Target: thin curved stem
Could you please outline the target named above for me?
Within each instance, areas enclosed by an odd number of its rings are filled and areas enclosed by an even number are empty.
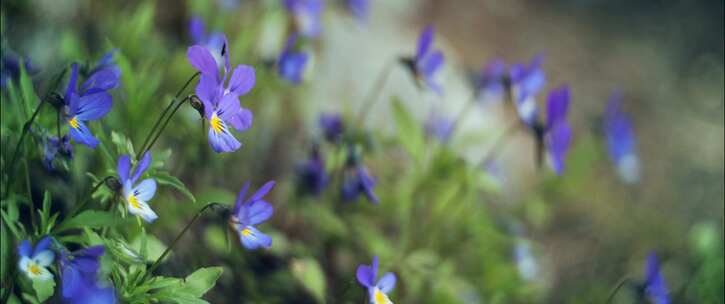
[[[180,90],[177,92],[172,100],[156,121],[154,125],[141,146],[141,151],[148,150],[146,147],[150,140],[152,136],[156,131],[164,117],[177,101],[179,97],[188,86],[194,79],[200,75],[200,72],[197,72],[191,76]],[[137,160],[140,159],[140,156],[137,156]],[[142,155],[143,153],[138,154]]]
[[[623,286],[631,280],[632,279],[628,276],[623,276],[618,282],[609,294],[609,295],[607,299],[606,304],[610,304],[616,295]]]
[[[397,65],[397,61],[393,61],[385,65],[383,69],[377,77],[376,81],[367,93],[365,99],[363,99],[362,107],[357,118],[356,123],[357,125],[361,125],[365,120],[367,116],[376,103],[392,71],[393,67]]]
[[[456,132],[462,121],[467,117],[468,113],[473,112],[471,111],[472,107],[476,104],[476,95],[474,94],[468,101],[464,106],[463,108],[456,117],[453,122],[453,126],[451,128],[450,135],[448,136],[452,137]]]
[[[483,158],[479,161],[478,166],[482,167],[484,166],[496,157],[507,141],[516,131],[520,130],[521,125],[518,121],[507,128],[496,140],[490,149]]]
[[[24,125],[19,139],[16,145],[10,161],[5,166],[3,170],[4,173],[8,174],[8,179],[6,180],[5,191],[3,197],[4,199],[9,192],[9,188],[13,179],[10,173],[14,168],[14,164],[17,162],[17,158],[21,147],[24,140],[32,124],[38,115],[42,107],[46,100],[41,100],[33,113],[31,117]]]
[[[194,95],[188,96],[177,103],[176,105],[158,130],[151,141],[149,142],[147,147],[146,147],[137,154],[136,160],[138,161],[146,152],[150,150],[163,132],[170,121],[181,106]]]
[[[109,180],[115,177],[113,176],[106,176],[106,177],[94,185],[92,189],[90,191],[87,196],[85,196],[83,200],[78,204],[76,206],[67,216],[67,218],[70,218],[77,214],[87,203],[91,198],[94,193],[104,184]]]
[[[200,216],[208,209],[212,207],[218,206],[222,206],[220,203],[212,202],[206,205],[199,210],[190,221],[182,230],[176,237],[172,242],[155,262],[150,266],[146,272],[148,276],[157,268],[162,260],[168,255],[178,242],[185,234]]]

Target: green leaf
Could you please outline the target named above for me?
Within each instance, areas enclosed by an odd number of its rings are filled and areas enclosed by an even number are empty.
[[[197,297],[201,297],[209,290],[213,288],[223,271],[222,267],[208,267],[199,269],[185,278],[184,290],[190,294]]]
[[[321,267],[315,259],[311,258],[304,258],[302,259],[297,259],[292,261],[291,266],[291,271],[294,277],[321,303],[325,303],[326,284],[325,277]]]
[[[114,131],[111,131],[111,140],[116,146],[116,150],[119,155],[127,154],[130,155],[136,155],[135,152],[134,147],[131,141],[125,136]]]
[[[154,176],[159,184],[164,185],[170,186],[180,191],[180,192],[194,203],[196,203],[196,199],[188,188],[176,177],[172,176],[165,172],[155,172]]]
[[[24,64],[20,64],[20,74],[19,81],[21,94],[25,108],[26,115],[26,119],[29,119],[32,114],[33,108],[32,110],[33,105],[38,104],[38,99],[35,93],[32,82],[24,67]]]
[[[56,229],[57,233],[70,229],[81,228],[88,228],[109,227],[117,225],[121,222],[120,218],[112,213],[103,211],[91,210],[82,212],[70,219],[63,221]]]
[[[42,303],[49,298],[54,294],[55,281],[52,279],[47,280],[33,280],[32,284],[37,296],[38,301]]]
[[[413,117],[398,98],[394,97],[391,103],[393,119],[398,131],[398,136],[401,143],[406,150],[417,163],[422,163],[425,149],[424,148],[425,141],[423,129],[421,123],[417,121]]]

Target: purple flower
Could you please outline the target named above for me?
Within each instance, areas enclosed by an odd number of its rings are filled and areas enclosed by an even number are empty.
[[[645,271],[645,281],[643,287],[644,295],[654,304],[670,304],[669,292],[665,281],[660,271],[659,263],[656,254],[653,252],[648,255]]]
[[[548,97],[547,110],[547,122],[544,130],[543,141],[547,148],[550,164],[557,175],[562,175],[564,168],[564,162],[571,140],[571,130],[566,118],[570,97],[568,86],[563,86],[551,91]]]
[[[303,52],[294,50],[297,38],[297,34],[292,34],[288,39],[277,63],[277,69],[280,76],[295,85],[300,84],[302,80],[302,76],[309,56]]]
[[[388,295],[394,288],[396,284],[396,277],[394,273],[390,272],[386,273],[376,282],[378,267],[378,257],[373,257],[372,265],[367,265],[363,264],[358,266],[356,273],[356,276],[359,283],[368,289],[369,301],[372,304],[392,304],[392,302],[389,298]]]
[[[17,56],[10,54],[4,54],[7,52],[3,51],[3,55],[0,61],[0,87],[4,88],[9,80],[13,80],[16,81],[20,75],[21,61],[23,61],[25,69],[27,73],[32,74],[37,71],[36,67],[31,63],[30,59],[23,60]]]
[[[506,73],[506,65],[501,59],[496,59],[489,62],[475,79],[475,88],[477,91],[477,99],[481,102],[497,102],[502,101],[506,93],[505,81]]]
[[[240,106],[239,97],[246,94],[254,87],[256,79],[254,67],[244,65],[239,65],[234,69],[228,82],[225,87],[226,80],[231,70],[228,52],[224,51],[224,68],[221,74],[214,58],[210,51],[201,45],[194,45],[188,49],[187,55],[192,66],[202,73],[196,89],[196,94],[201,100],[204,106],[204,118],[209,121],[210,127],[208,134],[209,144],[215,152],[231,152],[241,148],[241,143],[231,134],[228,123],[238,131],[243,131],[251,127],[253,117],[251,111]],[[223,50],[227,48],[226,38],[223,38]]]
[[[438,111],[432,111],[429,115],[424,125],[425,131],[428,136],[436,139],[443,143],[447,143],[449,139],[454,127],[455,123],[453,120],[445,116]]]
[[[148,202],[155,194],[157,186],[154,179],[145,179],[136,185],[137,181],[150,165],[151,161],[151,156],[150,152],[146,152],[141,160],[137,164],[132,176],[131,173],[131,163],[129,155],[124,155],[119,158],[117,168],[119,180],[123,186],[123,195],[125,199],[129,213],[139,216],[147,222],[151,223],[158,218],[157,214],[149,207]]]
[[[67,303],[107,304],[116,303],[115,294],[113,287],[101,287],[98,281],[98,273],[100,266],[100,258],[105,251],[103,246],[93,246],[75,252],[71,254],[61,250],[60,265],[60,270],[62,278],[62,296]]]
[[[300,189],[304,192],[317,196],[325,189],[329,181],[329,177],[325,169],[325,162],[317,146],[312,148],[309,159],[297,167],[297,172]]]
[[[290,14],[297,32],[306,37],[318,37],[322,29],[321,16],[324,4],[322,0],[282,0],[285,8]]]
[[[107,68],[98,70],[91,74],[82,85],[80,90],[77,90],[78,67],[76,63],[71,66],[71,74],[64,98],[65,105],[65,120],[69,126],[71,139],[93,148],[98,144],[98,140],[94,137],[85,122],[99,119],[106,115],[111,109],[112,105],[112,97],[107,91],[114,88],[118,85],[119,75],[113,69]]]
[[[543,62],[543,56],[540,55],[533,58],[528,65],[520,64],[516,64],[511,67],[509,72],[512,86],[514,101],[517,110],[521,120],[530,126],[534,124],[538,115],[538,111],[536,103],[535,96],[543,87],[545,83],[545,76],[541,65]]]
[[[73,159],[73,148],[70,142],[70,137],[67,135],[63,135],[60,139],[56,136],[46,136],[43,145],[43,164],[49,171],[54,169],[53,161],[59,153],[69,159]]]
[[[438,79],[439,72],[444,62],[444,58],[441,51],[432,47],[434,40],[434,26],[428,25],[421,34],[418,41],[417,51],[414,60],[414,73],[418,81],[426,85],[439,95],[442,95],[443,92]]]
[[[17,249],[19,258],[18,267],[30,280],[39,280],[43,281],[53,279],[53,274],[46,268],[51,265],[55,257],[55,255],[50,248],[53,239],[49,237],[45,237],[36,244],[34,249],[29,240],[23,240],[19,245]]]
[[[369,9],[369,0],[345,0],[345,4],[349,12],[360,22],[364,22],[368,19]]]
[[[604,117],[604,130],[608,146],[609,154],[619,176],[624,182],[629,184],[636,183],[639,179],[640,171],[638,154],[636,148],[636,140],[633,128],[630,120],[627,114],[622,111],[621,106],[622,96],[621,92],[617,91],[612,94],[609,100]]]
[[[272,215],[274,210],[271,204],[262,199],[275,185],[275,181],[269,181],[263,185],[259,190],[244,201],[244,197],[249,187],[249,182],[245,183],[240,191],[230,218],[230,224],[234,230],[239,233],[241,244],[246,248],[252,250],[260,248],[269,248],[272,243],[272,238],[254,227],[268,220]]]
[[[216,62],[218,67],[221,68],[224,64],[224,56],[222,53],[226,40],[224,34],[220,32],[212,32],[210,33],[206,31],[206,27],[202,19],[198,16],[193,16],[189,22],[189,32],[194,44],[203,46],[211,53]]]
[[[341,139],[344,131],[344,126],[342,118],[340,114],[322,114],[319,119],[319,124],[322,130],[324,136],[327,141],[334,143]]]
[[[345,169],[341,191],[343,200],[348,201],[353,201],[357,199],[360,194],[364,194],[369,201],[376,204],[380,201],[373,191],[376,184],[376,181],[374,177],[370,175],[367,168],[361,164],[356,164],[358,165],[351,166]]]

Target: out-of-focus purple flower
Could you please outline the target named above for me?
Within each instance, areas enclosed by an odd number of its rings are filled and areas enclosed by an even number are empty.
[[[340,114],[322,114],[319,119],[319,125],[321,128],[325,139],[330,142],[334,143],[341,139],[344,131],[344,126],[342,118]]]
[[[475,88],[477,92],[477,100],[484,103],[500,102],[504,99],[506,87],[505,86],[504,79],[506,76],[506,65],[503,60],[498,59],[494,59],[486,65],[479,75],[476,76],[475,83]]]
[[[444,62],[444,58],[441,51],[433,48],[434,38],[434,27],[430,25],[424,29],[419,38],[416,54],[413,60],[413,69],[417,80],[430,88],[439,95],[442,95],[443,91],[438,78],[440,74],[439,72]]]
[[[9,80],[17,81],[20,75],[21,60],[24,64],[24,68],[28,74],[32,74],[36,72],[37,68],[32,64],[29,58],[23,60],[19,57],[12,54],[7,54],[3,50],[3,55],[1,60],[0,71],[0,87],[5,88]]]
[[[521,120],[530,126],[534,124],[537,118],[538,112],[535,96],[544,86],[545,82],[545,75],[541,66],[543,62],[543,56],[540,55],[533,58],[528,65],[520,64],[516,64],[511,67],[509,72],[511,80],[514,102]]]
[[[118,176],[123,186],[123,195],[127,203],[127,208],[130,213],[141,217],[147,222],[151,223],[158,218],[157,214],[148,206],[148,201],[154,197],[157,186],[155,180],[150,178],[142,181],[136,186],[136,183],[143,173],[147,170],[151,163],[151,156],[150,152],[146,152],[142,158],[137,164],[132,176],[131,173],[131,164],[130,157],[126,155],[121,156],[118,161],[117,170]]]
[[[543,141],[547,149],[548,159],[552,168],[557,175],[563,174],[565,160],[571,140],[571,130],[566,118],[568,110],[570,95],[568,86],[562,86],[552,91],[551,91],[548,97],[547,110],[547,121],[544,128]]]
[[[103,246],[94,246],[70,253],[61,250],[60,265],[60,270],[62,278],[62,296],[65,303],[104,304],[109,304],[116,303],[115,292],[112,287],[106,287],[101,285],[98,280],[98,273],[100,266],[100,258],[105,251]]]
[[[70,142],[70,137],[67,135],[63,135],[60,139],[56,136],[46,136],[43,145],[43,165],[49,170],[54,170],[53,162],[58,154],[59,154],[69,159],[73,159],[73,148]]]
[[[369,302],[372,304],[392,304],[392,302],[389,298],[388,294],[395,288],[396,282],[396,277],[394,273],[390,272],[385,273],[376,283],[378,268],[378,257],[374,256],[371,265],[362,264],[357,267],[356,274],[358,282],[368,290],[369,298]]]
[[[239,97],[245,95],[254,87],[256,80],[255,71],[253,67],[246,65],[237,65],[231,73],[228,52],[223,51],[224,65],[223,73],[221,73],[210,51],[201,45],[194,45],[188,49],[187,56],[192,66],[202,73],[196,89],[196,95],[202,100],[205,119],[209,121],[210,127],[208,134],[208,140],[210,145],[215,152],[231,152],[240,148],[241,144],[231,133],[227,125],[229,123],[238,131],[243,131],[251,127],[253,118],[252,112],[240,106]],[[223,38],[223,50],[227,48],[226,38]],[[227,77],[232,74],[226,86]]]
[[[432,111],[429,115],[424,125],[425,131],[428,136],[436,139],[445,144],[449,140],[455,124],[455,122],[442,114],[438,111]]]
[[[295,46],[297,39],[297,34],[292,34],[288,39],[282,52],[279,57],[277,64],[277,69],[280,76],[293,84],[297,85],[301,83],[304,70],[309,56],[303,52],[295,50]]]
[[[322,30],[321,16],[324,6],[323,0],[282,0],[285,7],[290,14],[297,32],[306,37],[318,37]]]
[[[224,64],[224,54],[222,54],[226,41],[224,34],[218,31],[212,32],[207,32],[206,27],[201,17],[197,16],[192,16],[189,22],[189,32],[194,44],[196,45],[200,45],[206,48],[212,56],[217,64],[218,68],[222,68]]]
[[[355,164],[353,165],[349,165],[345,168],[341,191],[343,200],[348,201],[353,201],[357,199],[360,194],[363,194],[370,202],[376,204],[380,202],[374,192],[374,188],[376,185],[376,179],[372,176],[370,174],[367,168],[361,164]]]
[[[316,196],[322,193],[328,184],[329,180],[329,177],[326,171],[324,158],[322,156],[317,146],[312,148],[309,159],[297,167],[297,171],[299,186],[302,191]]]
[[[103,55],[95,65],[89,74],[93,75],[101,72],[100,76],[107,73],[112,73],[115,77],[108,78],[104,79],[98,78],[94,79],[97,81],[101,80],[106,81],[116,81],[111,86],[111,83],[104,85],[107,87],[113,88],[117,87],[120,81],[121,71],[117,65],[114,60],[114,56],[118,51],[117,49],[113,49]],[[92,83],[86,83],[82,89],[83,91],[88,87],[95,86],[99,85]]]
[[[30,280],[39,280],[43,281],[53,279],[53,274],[46,268],[51,265],[55,257],[54,253],[51,249],[52,238],[48,237],[44,237],[33,247],[29,240],[23,240],[19,245],[17,249],[19,258],[18,267]]]
[[[655,253],[653,252],[648,255],[645,270],[645,279],[642,291],[647,298],[654,304],[669,304],[670,302],[669,292],[665,281],[660,271],[660,267],[658,259]]]
[[[245,200],[244,198],[249,187],[249,182],[245,183],[239,193],[229,222],[233,229],[239,233],[240,241],[243,246],[248,249],[253,250],[260,248],[269,248],[272,243],[272,238],[258,230],[255,226],[266,221],[272,216],[274,209],[271,204],[262,199],[275,185],[275,181],[270,181],[266,183],[251,196]]]
[[[368,18],[369,10],[369,0],[344,0],[348,11],[360,22],[366,22]]]
[[[631,184],[639,181],[640,172],[639,159],[636,147],[636,139],[632,125],[628,116],[621,108],[622,95],[620,91],[616,91],[612,95],[609,100],[604,117],[604,130],[608,146],[609,154],[618,174],[622,181]]]
[[[104,68],[96,71],[90,75],[82,85],[79,91],[77,87],[78,67],[76,63],[71,66],[71,74],[64,98],[65,106],[65,119],[70,129],[70,135],[71,139],[94,149],[98,142],[84,122],[88,121],[97,120],[103,117],[111,110],[112,104],[112,98],[108,90],[115,88],[119,82],[119,76],[118,71],[111,68]]]

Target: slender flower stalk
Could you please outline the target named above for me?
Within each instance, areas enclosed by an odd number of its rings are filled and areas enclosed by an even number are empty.
[[[76,205],[76,206],[67,216],[67,218],[71,218],[84,208],[85,206],[92,197],[93,194],[103,185],[107,183],[112,179],[116,177],[113,176],[107,176],[101,180],[94,185],[89,192],[80,203]]]
[[[362,105],[357,118],[356,123],[358,126],[363,124],[367,116],[375,105],[378,100],[381,93],[384,88],[393,69],[397,64],[397,62],[390,62],[386,64],[378,75],[372,87],[368,91],[363,100]]]
[[[144,148],[137,154],[136,158],[137,162],[144,154],[150,150],[163,132],[168,124],[175,114],[183,104],[192,99],[197,97],[194,95],[190,95],[179,101],[175,106],[171,112],[166,118],[160,127],[151,140],[145,148]],[[173,106],[176,99],[174,99],[170,105],[164,113],[157,122],[157,126],[161,119],[167,111]],[[149,133],[149,137],[152,133]],[[149,138],[147,135],[147,139]]]
[[[610,292],[608,297],[607,298],[606,304],[610,304],[613,300],[621,288],[631,281],[631,278],[628,276],[623,276],[618,282],[615,286]]]
[[[506,129],[495,141],[490,149],[479,162],[478,165],[480,167],[485,167],[488,163],[494,159],[503,147],[512,136],[517,131],[521,130],[522,125],[517,121]]]

